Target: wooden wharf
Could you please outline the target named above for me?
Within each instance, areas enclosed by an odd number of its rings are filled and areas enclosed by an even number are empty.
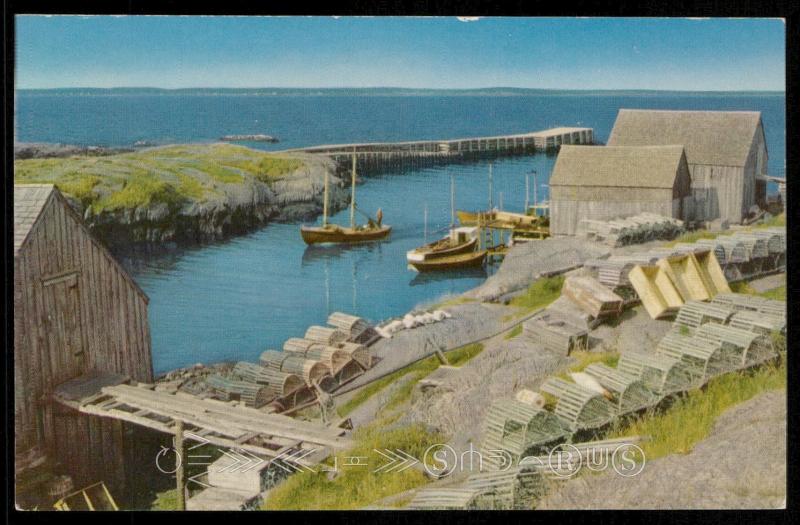
[[[590,145],[594,143],[593,129],[580,127],[558,127],[545,130],[518,134],[482,137],[394,142],[379,142],[321,145],[285,150],[281,153],[306,153],[327,155],[342,165],[350,162],[354,154],[362,170],[371,171],[387,167],[410,167],[437,164],[447,164],[477,158],[534,153],[538,151],[554,151],[564,144]]]

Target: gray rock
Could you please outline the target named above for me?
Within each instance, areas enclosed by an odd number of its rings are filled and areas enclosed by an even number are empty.
[[[762,394],[727,411],[718,419],[709,437],[698,443],[689,454],[674,454],[647,462],[642,472],[635,477],[623,477],[611,470],[598,475],[581,475],[569,481],[546,497],[536,508],[543,509],[716,509],[781,508],[785,505],[786,491],[786,423],[787,417],[786,390]]]
[[[525,288],[545,274],[563,271],[579,266],[589,259],[609,256],[610,248],[601,244],[573,237],[558,237],[521,244],[513,247],[506,256],[500,268],[482,285],[467,293],[467,296],[486,301],[494,301],[502,296]]]

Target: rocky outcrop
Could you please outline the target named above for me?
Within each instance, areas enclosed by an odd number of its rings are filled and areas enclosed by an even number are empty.
[[[201,199],[183,198],[174,203],[157,202],[132,208],[105,210],[96,215],[73,199],[72,204],[83,216],[90,229],[113,249],[119,247],[130,248],[130,244],[173,243],[185,245],[214,241],[249,232],[272,221],[293,221],[313,219],[322,212],[325,173],[330,177],[329,205],[331,213],[349,204],[349,191],[343,181],[336,175],[336,164],[326,156],[298,155],[304,162],[303,166],[288,175],[267,184],[245,173],[241,182],[217,185],[214,192],[206,195]]]
[[[40,143],[15,143],[14,148],[14,158],[20,160],[38,158],[60,158],[74,156],[78,155],[83,156],[98,156],[113,155],[133,151],[133,149],[127,148],[114,148],[102,146],[84,146],[60,144]]]
[[[673,454],[647,462],[639,475],[630,477],[621,476],[611,468],[597,475],[580,475],[570,480],[545,498],[536,508],[544,510],[653,509],[665,510],[680,509],[746,509],[785,508],[787,462],[786,443],[787,415],[786,390],[761,394],[729,409],[717,420],[710,435],[698,443],[686,454]]]

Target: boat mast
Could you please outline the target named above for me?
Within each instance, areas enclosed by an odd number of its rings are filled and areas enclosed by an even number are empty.
[[[328,210],[329,181],[328,173],[326,170],[324,180],[323,217],[323,227],[327,226]]]
[[[352,163],[352,188],[351,199],[350,222],[350,227],[355,229],[355,197],[356,175],[356,156],[354,151]]]
[[[451,173],[451,229],[455,227],[455,194],[454,177]]]
[[[529,203],[529,194],[530,196],[529,187],[529,176],[526,172],[525,177],[525,203],[524,212],[526,215],[529,211],[530,206]]]
[[[538,182],[536,169],[532,171],[533,177],[533,182],[534,188],[533,186],[534,194],[534,205],[535,207],[538,203],[538,192],[537,190]]]
[[[427,228],[428,222],[428,212],[427,201],[424,205],[424,242],[427,243],[427,238],[428,232]]]
[[[493,166],[491,162],[489,165],[489,174],[488,178],[489,188],[489,210],[491,211],[493,208],[493,198],[492,177],[492,168]]]

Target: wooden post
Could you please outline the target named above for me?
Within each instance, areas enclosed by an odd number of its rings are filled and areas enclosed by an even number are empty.
[[[176,471],[177,497],[177,502],[178,510],[186,510],[185,492],[184,447],[183,424],[183,420],[177,420],[175,430],[175,445],[177,466]]]

